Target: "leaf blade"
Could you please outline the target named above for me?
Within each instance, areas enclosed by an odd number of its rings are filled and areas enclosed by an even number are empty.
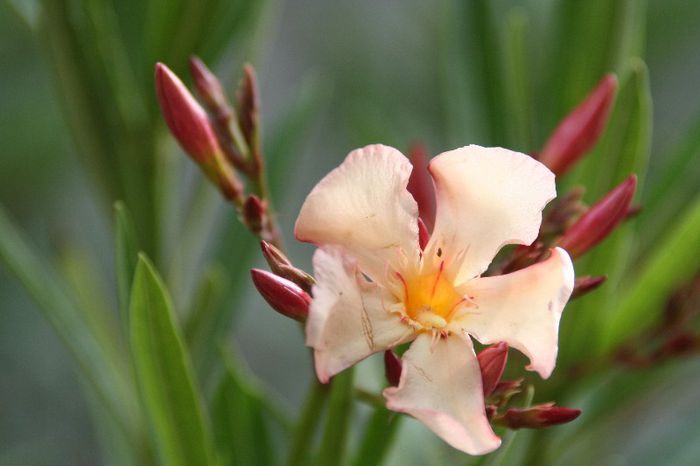
[[[132,355],[142,400],[153,431],[155,446],[161,464],[177,466],[212,464],[211,441],[205,420],[200,395],[195,385],[190,361],[174,318],[173,308],[167,291],[161,279],[146,256],[140,254],[136,270],[130,306],[130,322]]]

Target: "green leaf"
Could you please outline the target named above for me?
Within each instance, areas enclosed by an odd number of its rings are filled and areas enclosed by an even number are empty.
[[[216,333],[217,313],[222,308],[227,291],[227,287],[230,282],[225,269],[220,266],[211,266],[204,273],[199,284],[192,302],[184,328],[184,335],[191,353],[192,360],[195,368],[200,375],[204,375],[203,371],[205,367],[205,356],[212,350],[211,346],[216,346],[216,341],[211,338]]]
[[[351,420],[354,389],[354,369],[350,368],[333,377],[325,428],[321,441],[320,450],[314,464],[318,466],[328,466],[339,465],[343,463],[346,449],[349,426]]]
[[[68,292],[67,286],[56,273],[53,267],[39,258],[34,252],[37,248],[27,242],[0,205],[0,259],[12,274],[16,276],[40,308],[79,366],[81,372],[95,390],[98,398],[123,431],[135,443],[139,421],[136,405],[137,401],[130,382],[126,362],[122,357],[123,351],[115,347],[113,338],[100,338],[104,335],[95,329],[94,321],[86,315],[90,312],[98,312],[99,309],[83,309],[77,304],[81,302]]]
[[[270,408],[262,396],[260,387],[251,382],[251,377],[243,371],[238,362],[229,354],[224,354],[225,373],[212,402],[213,423],[216,441],[223,465],[240,466],[271,465],[277,463],[273,450],[270,426],[270,419],[279,418],[278,412]]]
[[[528,47],[530,34],[529,27],[529,19],[526,12],[523,8],[515,7],[508,13],[506,24],[507,23],[504,59],[504,91],[506,95],[505,104],[507,108],[506,113],[508,120],[509,147],[524,152],[533,152],[534,148],[532,124],[535,119],[532,116],[532,91],[529,73],[529,65],[533,61]]]
[[[645,2],[636,0],[591,0],[586,2],[566,1],[558,3],[556,40],[552,41],[553,50],[549,53],[557,60],[551,68],[550,85],[544,91],[554,97],[553,102],[556,110],[550,113],[557,121],[578,104],[595,84],[607,72],[620,73],[631,57],[641,56],[645,29]]]
[[[624,339],[649,327],[661,319],[665,302],[674,289],[692,277],[699,270],[698,259],[700,251],[700,196],[696,196],[693,202],[676,223],[668,228],[668,232],[659,244],[629,287],[619,288],[629,290],[615,305],[610,307],[611,316],[603,329],[602,352],[609,352]]]
[[[138,246],[136,233],[130,213],[123,202],[119,201],[114,204],[115,223],[116,227],[115,236],[115,263],[119,306],[123,324],[128,328],[128,315],[129,303],[131,292],[131,286],[138,258]]]
[[[481,76],[479,94],[482,98],[482,107],[488,123],[488,128],[490,133],[489,144],[494,145],[505,145],[507,141],[505,128],[503,124],[505,120],[505,106],[504,85],[502,81],[504,75],[499,59],[502,55],[502,48],[500,33],[493,10],[493,3],[488,0],[476,0],[465,4],[465,14],[467,19],[472,24],[468,31],[473,31],[473,35],[466,39],[480,45],[477,62],[468,64],[468,66],[477,69]]]
[[[682,141],[673,150],[658,157],[653,160],[659,167],[653,166],[649,178],[649,187],[644,194],[642,202],[643,209],[639,217],[640,229],[644,243],[642,248],[646,250],[653,246],[664,229],[680,212],[697,191],[697,184],[700,177],[700,113],[684,132]]]
[[[140,253],[133,284],[130,309],[131,348],[137,378],[145,411],[152,427],[156,452],[161,464],[168,466],[207,465],[212,464],[211,439],[203,413],[201,397],[195,384],[191,364],[176,323],[170,298],[163,282],[146,256]]]

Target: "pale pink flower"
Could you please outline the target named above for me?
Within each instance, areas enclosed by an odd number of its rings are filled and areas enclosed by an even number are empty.
[[[412,166],[398,150],[378,144],[352,151],[343,163],[324,178],[307,197],[295,225],[296,238],[319,245],[313,259],[316,281],[306,329],[306,344],[314,349],[316,374],[322,382],[372,354],[410,341],[414,342],[403,356],[400,384],[383,391],[389,409],[413,415],[453,447],[471,454],[484,454],[497,448],[501,440],[493,433],[485,413],[481,376],[471,337],[485,344],[503,341],[530,357],[530,368],[546,379],[555,367],[559,318],[574,286],[573,266],[567,252],[556,247],[547,260],[505,276],[481,277],[497,252],[506,244],[529,244],[537,238],[543,206],[555,197],[554,176],[544,165],[525,155],[501,148],[485,148],[473,145],[444,153],[431,160],[429,169],[435,183],[437,208],[434,230],[424,252],[419,248],[416,203],[406,188]]]

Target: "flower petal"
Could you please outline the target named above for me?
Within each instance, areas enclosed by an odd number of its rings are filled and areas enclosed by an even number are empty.
[[[422,422],[453,447],[470,454],[484,454],[497,448],[500,444],[500,439],[494,434],[486,417],[479,365],[470,338],[454,334],[433,344],[431,334],[424,333],[417,338],[403,357],[403,368],[399,386],[385,389],[384,394],[389,409],[410,414]]]
[[[530,244],[537,238],[541,220],[541,211],[547,203],[556,196],[554,176],[547,168],[527,155],[500,148],[487,148],[471,145],[444,153],[432,159],[429,168],[436,184],[437,206],[436,223],[431,240],[426,249],[426,255],[442,251],[456,266],[455,279],[457,283],[473,278],[484,272],[500,248],[508,244]]]
[[[416,202],[406,188],[412,167],[407,158],[394,148],[381,145],[372,145],[351,152],[342,164],[322,179],[305,200],[295,226],[296,239],[321,245],[335,245],[343,247],[348,254],[357,259],[362,270],[376,281],[382,278],[387,263],[395,264],[400,255],[399,250],[410,256],[418,256],[418,210]]]
[[[330,377],[351,366],[375,352],[382,351],[407,341],[413,336],[412,328],[402,323],[398,315],[385,310],[385,303],[392,298],[387,292],[374,283],[367,281],[358,270],[355,262],[342,254],[340,248],[323,248],[316,251],[313,258],[315,274],[317,281],[313,288],[313,299],[306,325],[306,345],[314,348],[316,374],[321,382],[326,383]]]
[[[502,341],[519,350],[530,358],[528,369],[537,371],[543,378],[548,378],[554,368],[558,349],[558,326],[562,311],[571,294],[574,284],[574,272],[572,262],[565,250],[555,247],[547,260],[506,275],[478,278],[464,285],[468,295],[477,304],[477,309],[472,313],[465,314],[455,325],[460,326],[484,344]]]

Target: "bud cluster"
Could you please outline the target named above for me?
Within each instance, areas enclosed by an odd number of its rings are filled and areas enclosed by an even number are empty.
[[[269,205],[260,143],[259,106],[258,89],[254,69],[249,65],[244,66],[244,76],[237,93],[236,106],[231,104],[218,78],[197,57],[190,59],[190,70],[195,87],[203,105],[196,100],[178,77],[165,65],[158,63],[155,70],[156,89],[161,110],[168,127],[183,149],[200,167],[205,174],[219,189],[227,200],[235,205],[244,224],[258,237],[274,243],[279,243],[279,234]],[[241,180],[240,174],[248,179],[252,193],[246,193],[246,188]]]
[[[623,222],[639,211],[639,207],[632,207],[632,201],[636,190],[637,180],[636,175],[631,175],[589,207],[582,201],[585,191],[583,187],[576,187],[550,204],[544,214],[538,238],[529,246],[519,246],[492,266],[487,273],[495,275],[513,272],[541,261],[547,257],[549,249],[556,246],[566,249],[572,259],[580,258],[604,240]],[[594,147],[604,130],[617,91],[617,78],[612,74],[604,77],[594,90],[559,124],[541,150],[535,157],[558,176],[564,175]],[[606,276],[587,276],[577,278],[572,298],[580,297],[602,285],[606,281]]]

